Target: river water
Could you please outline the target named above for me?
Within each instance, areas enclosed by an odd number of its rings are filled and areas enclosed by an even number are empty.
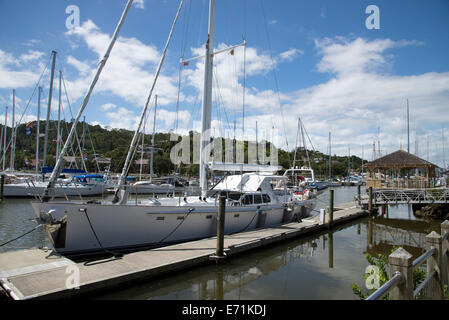
[[[152,300],[170,299],[175,300],[194,299],[240,299],[245,300],[272,299],[276,300],[303,299],[358,299],[351,290],[351,284],[356,284],[365,292],[363,275],[368,263],[365,257],[366,252],[376,256],[380,254],[389,255],[395,246],[401,246],[411,253],[415,258],[424,252],[425,236],[432,231],[440,232],[440,221],[427,221],[414,217],[411,206],[405,205],[390,206],[387,213],[371,217],[362,218],[335,228],[330,232],[324,232],[299,239],[294,239],[237,256],[219,265],[207,265],[145,282],[129,287],[95,296],[94,299],[125,299]],[[28,199],[13,199],[7,198],[0,205],[0,243],[3,243],[32,229],[37,224],[29,219],[35,218]],[[52,247],[43,229],[37,230],[7,245],[0,247],[0,252],[35,247]],[[335,204],[353,201],[357,193],[357,187],[334,187]],[[318,197],[315,214],[328,205],[329,191],[325,189]]]

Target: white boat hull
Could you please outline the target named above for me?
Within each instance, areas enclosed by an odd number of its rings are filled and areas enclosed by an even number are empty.
[[[131,204],[121,205],[86,203],[59,203],[55,201],[46,203],[36,202],[32,203],[33,208],[38,216],[43,216],[39,213],[50,213],[55,220],[60,220],[66,216],[66,222],[63,239],[52,238],[56,251],[64,255],[83,255],[103,252],[102,248],[110,250],[134,250],[216,236],[217,213],[218,207],[211,202],[211,205],[197,206],[190,212],[191,206],[170,206],[136,205]],[[285,222],[286,213],[293,214],[280,204],[260,205],[260,210],[255,206],[230,206],[226,207],[225,228],[225,233],[229,234],[277,225]],[[313,207],[309,206],[297,210],[303,214],[309,214]]]
[[[90,196],[102,194],[104,186],[100,184],[78,185],[70,184],[68,185],[57,185],[53,190],[52,194],[56,197],[61,197],[86,196]],[[47,185],[43,183],[38,183],[34,185],[25,183],[20,183],[16,184],[5,184],[4,187],[3,196],[8,197],[33,197],[38,195],[41,196],[43,195]]]

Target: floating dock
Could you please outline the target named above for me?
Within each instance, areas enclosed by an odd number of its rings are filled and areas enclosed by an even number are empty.
[[[59,255],[50,249],[33,249],[7,252],[0,254],[0,289],[7,298],[17,300],[40,299],[65,299],[93,293],[97,291],[115,288],[137,281],[146,280],[212,262],[216,250],[217,238],[213,237],[205,239],[178,244],[155,249],[142,251],[126,254],[119,258],[104,258],[100,260],[84,262],[75,262]],[[285,224],[270,228],[254,230],[225,236],[224,241],[224,249],[227,259],[241,253],[285,240],[328,229],[329,224],[327,214],[325,219],[320,221],[320,216],[302,219],[302,221]],[[333,225],[339,224],[365,216],[370,213],[358,207],[353,203],[335,205],[333,216]]]

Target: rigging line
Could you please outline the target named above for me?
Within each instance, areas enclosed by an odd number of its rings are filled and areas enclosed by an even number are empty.
[[[87,168],[85,163],[81,148],[81,144],[78,135],[78,133],[75,129],[75,138],[78,146],[78,150],[80,153],[81,162],[84,169],[87,173]],[[63,73],[62,78],[62,80],[65,94],[66,98],[68,104],[71,117],[71,119],[73,119],[73,115],[70,101],[67,88],[66,87],[65,78]],[[73,150],[73,140],[69,143],[71,143],[71,147]],[[68,132],[69,133],[70,132],[68,129],[68,125],[66,124]],[[76,157],[76,152],[75,155]]]
[[[264,23],[267,40],[270,52],[270,56],[272,63],[273,68],[272,69],[276,87],[276,89],[278,97],[279,107],[282,119],[283,126],[286,143],[286,147],[288,151],[289,149],[288,144],[288,138],[286,132],[286,130],[285,121],[281,104],[281,100],[278,81],[277,79],[277,75],[275,69],[275,64],[272,52],[271,40],[270,39],[268,31],[268,26],[264,8],[263,4],[263,0],[260,0],[262,12],[264,20]],[[290,165],[291,164],[290,153],[288,152],[287,153]]]
[[[89,127],[89,126],[88,124],[87,129],[89,137],[92,147],[93,152],[94,154],[94,158],[97,166],[98,172],[100,172],[100,168],[98,162],[98,160],[96,154],[95,148],[93,143],[92,138]]]
[[[6,161],[6,155],[13,142],[13,136],[14,136],[12,128],[13,127],[13,123],[11,123],[11,136],[7,145],[6,146],[1,160],[0,163],[2,163]],[[45,93],[42,89],[42,94],[45,95]],[[4,137],[5,140],[7,140],[7,138],[8,137]],[[7,124],[6,127],[7,128],[8,128]],[[5,135],[7,136],[7,134]],[[12,119],[11,120],[12,122]],[[15,133],[15,130],[14,131]]]
[[[51,55],[49,61],[47,64],[41,74],[35,87],[34,88],[33,92],[30,98],[29,99],[25,109],[24,110],[21,116],[21,117],[18,122],[15,123],[20,123],[22,120],[28,108],[31,101],[35,94],[36,90],[37,89],[40,82],[45,72],[46,71],[51,60]]]
[[[225,115],[228,126],[228,129],[231,130],[230,122],[229,121],[224,105],[224,101],[221,94],[221,91],[216,72],[213,72],[217,88],[216,93],[215,93],[217,96],[217,101],[221,101],[223,107],[223,111]],[[217,106],[219,105],[217,102]]]
[[[184,58],[185,52],[187,45],[186,34],[188,35],[187,31],[186,30],[186,20],[187,18],[189,22],[190,20],[190,14],[191,4],[192,2],[190,0],[189,5],[189,11],[187,14],[187,10],[184,10],[183,21],[181,45],[181,51],[180,60],[181,62]],[[175,120],[175,126],[174,131],[176,132],[178,130],[179,112],[180,95],[181,89],[182,76],[183,64],[179,62],[178,79],[178,87],[176,107]]]
[[[88,103],[91,95],[95,86],[106,63],[109,57],[113,47],[118,37],[118,35],[123,24],[127,14],[132,4],[133,0],[128,0],[127,4],[123,12],[119,22],[116,28],[112,37],[111,41],[108,46],[106,52],[100,61],[94,76],[89,86],[89,88],[84,98],[79,110],[76,118],[73,124],[66,143],[65,143],[61,153],[58,158],[56,164],[42,198],[42,202],[48,202],[50,198],[49,194],[54,187],[58,176],[62,169],[63,159],[64,158],[60,155],[65,153],[69,143],[72,138],[82,114]]]
[[[246,88],[246,49],[247,45],[245,45],[244,48],[244,53],[243,72],[243,88],[242,107],[242,141],[244,141],[245,121],[245,108]],[[244,39],[245,41],[247,40],[245,39]]]
[[[316,151],[310,138],[304,125],[303,126],[304,130],[311,145],[313,151],[316,152]]]
[[[129,170],[129,166],[130,154],[136,147],[137,138],[142,126],[143,118],[148,108],[148,106],[152,97],[155,86],[159,77],[160,72],[172,37],[173,33],[175,27],[181,10],[183,5],[184,0],[181,0],[179,7],[174,20],[167,40],[164,47],[163,52],[156,71],[155,76],[140,119],[139,124],[134,134],[127,157],[117,188],[117,190],[114,196],[113,203],[117,203],[119,200],[119,191],[124,182],[126,174]]]
[[[69,130],[67,122],[67,119],[65,113],[64,107],[62,103],[61,104],[64,121],[65,128],[67,132],[67,136],[68,136]],[[71,143],[70,147],[72,154],[75,158],[75,165],[78,170],[78,165],[76,161],[76,154],[73,148],[73,143]],[[61,140],[64,141],[63,136],[63,132],[64,128],[62,128],[61,131]],[[62,77],[62,72],[61,74],[61,79]]]

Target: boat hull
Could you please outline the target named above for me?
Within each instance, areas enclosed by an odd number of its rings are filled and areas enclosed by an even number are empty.
[[[55,187],[52,192],[52,195],[56,197],[61,197],[86,196],[90,196],[102,194],[105,188],[101,184],[83,185],[75,186],[72,184],[68,185],[63,185]],[[41,184],[33,186],[26,183],[19,183],[17,184],[5,184],[4,187],[3,196],[8,197],[27,197],[42,196],[44,193],[47,186],[46,184]]]
[[[93,203],[56,202],[31,202],[35,213],[40,217],[50,214],[55,221],[60,220],[59,225],[63,227],[63,239],[59,236],[50,236],[55,248],[58,253],[68,256],[76,256],[93,254],[108,250],[128,251],[161,246],[203,238],[216,236],[218,206],[214,205],[197,207],[182,206],[122,205],[109,205]],[[285,222],[286,206],[279,204],[260,205],[258,210],[257,206],[230,206],[226,208],[225,225],[225,234],[229,234],[278,225]],[[310,213],[310,206],[298,211],[303,214]]]

